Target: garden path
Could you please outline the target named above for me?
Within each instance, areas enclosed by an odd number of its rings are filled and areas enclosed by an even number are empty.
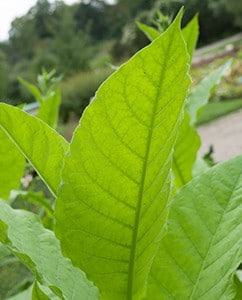
[[[212,155],[216,162],[224,161],[237,155],[242,154],[242,108],[241,110],[231,113],[225,116],[215,120],[209,123],[202,125],[198,127],[198,131],[201,137],[202,145],[199,153],[202,155],[206,153],[211,145],[213,145],[214,151],[213,155]]]

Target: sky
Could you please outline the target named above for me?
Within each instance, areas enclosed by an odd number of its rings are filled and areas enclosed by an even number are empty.
[[[34,6],[37,1],[38,0],[0,0],[0,41],[6,40],[8,37],[8,32],[10,28],[11,22],[17,17],[19,17],[26,14],[31,7]],[[64,2],[68,4],[72,4],[78,2],[78,0],[65,0]],[[110,0],[106,2],[114,2]],[[55,2],[52,0],[50,0],[50,2]]]

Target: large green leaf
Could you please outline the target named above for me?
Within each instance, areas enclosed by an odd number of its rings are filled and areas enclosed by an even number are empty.
[[[190,123],[190,118],[187,114],[186,111],[181,126],[179,130],[178,138],[175,146],[173,164],[173,171],[175,178],[175,182],[176,188],[179,188],[188,182],[192,179],[192,174],[193,166],[196,160],[197,154],[200,147],[200,139],[194,127]],[[198,16],[196,14],[191,21],[182,29],[182,34],[187,46],[187,50],[190,57],[190,62],[191,62],[196,45],[199,32],[198,20]],[[144,32],[150,40],[156,39],[160,32],[151,27],[138,22],[137,24],[140,30]],[[200,106],[204,105],[203,101]]]
[[[190,125],[190,120],[189,116],[185,110],[184,118],[180,127],[178,137],[175,145],[173,163],[172,167],[175,178],[175,185],[178,189],[184,185],[192,179],[193,169],[194,164],[196,160],[197,154],[200,147],[200,138],[196,131],[194,127]]]
[[[11,190],[18,188],[20,184],[20,180],[23,175],[25,165],[25,161],[24,157],[18,150],[3,130],[0,127],[0,146],[1,144],[0,151],[0,197],[6,199],[8,198]]]
[[[182,299],[188,299],[192,300],[203,299],[205,300],[210,299],[216,300],[227,299],[232,299],[233,292],[233,276],[241,260],[240,252],[242,244],[242,238],[241,234],[242,228],[242,155],[232,160],[214,167],[201,175],[195,178],[177,193],[172,204],[168,222],[168,233],[163,240],[153,265],[150,280],[147,299]]]
[[[80,269],[73,267],[69,259],[62,256],[60,245],[53,232],[44,228],[38,216],[29,212],[21,210],[14,210],[7,204],[0,200],[0,241],[4,244],[25,264],[29,267],[36,276],[38,281],[42,284],[48,287],[57,295],[61,298],[61,294],[66,300],[73,299],[79,300],[82,299],[89,299],[91,300],[98,299],[98,290],[94,287],[92,283],[88,281],[85,275]]]
[[[211,94],[219,83],[221,79],[228,70],[231,65],[232,61],[233,60],[228,60],[225,64],[220,67],[204,78],[196,87],[192,89],[190,94],[188,98],[187,107],[188,112],[190,116],[192,125],[196,123],[199,113],[201,113],[201,109],[207,104]]]
[[[64,156],[68,148],[68,143],[57,132],[40,120],[26,113],[15,107],[10,106],[0,102],[0,127],[6,132],[9,137],[15,144],[22,153],[30,162],[47,185],[52,193],[56,195],[58,187],[60,183],[60,175]]]
[[[56,232],[61,242],[64,253],[73,260],[74,265],[81,267],[100,289],[104,299],[141,299],[145,292],[145,285],[152,261],[157,249],[167,215],[167,203],[169,198],[171,185],[170,174],[172,151],[181,117],[185,99],[190,80],[187,74],[189,59],[184,41],[181,35],[180,24],[181,12],[170,28],[150,45],[138,53],[107,80],[98,91],[95,98],[85,112],[73,138],[63,172],[63,182],[56,204]]]

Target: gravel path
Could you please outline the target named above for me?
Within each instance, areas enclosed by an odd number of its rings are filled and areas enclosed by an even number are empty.
[[[198,131],[201,137],[202,142],[202,146],[200,152],[200,156],[209,151],[208,150],[210,145],[213,145],[214,150],[213,157],[217,162],[223,161],[240,154],[242,154],[242,109],[233,113],[231,113],[214,121],[198,127]]]

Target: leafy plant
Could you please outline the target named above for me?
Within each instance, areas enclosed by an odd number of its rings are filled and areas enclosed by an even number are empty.
[[[59,108],[61,101],[61,94],[58,85],[63,76],[56,77],[54,76],[56,72],[55,69],[48,73],[44,68],[41,75],[40,73],[37,78],[38,86],[36,86],[28,82],[21,78],[18,79],[28,90],[34,97],[37,102],[38,100],[39,107],[38,111],[37,116],[44,121],[49,125],[54,128],[56,127],[58,120],[58,116]]]
[[[168,29],[121,67],[100,87],[91,103],[85,111],[69,145],[54,129],[41,120],[7,104],[0,104],[0,126],[36,170],[56,198],[55,209],[55,234],[42,226],[40,218],[31,212],[13,209],[4,201],[0,200],[0,241],[33,271],[36,278],[35,284],[28,291],[34,299],[128,299],[237,299],[242,284],[237,278],[238,291],[237,296],[233,278],[241,261],[241,226],[242,156],[210,168],[193,178],[192,171],[200,141],[190,118],[197,118],[197,112],[204,103],[200,98],[195,110],[189,110],[188,90],[191,81],[188,71],[197,36],[196,32],[197,24],[194,20],[182,32],[180,28],[182,11]],[[191,138],[195,138],[195,146],[191,148]]]
[[[10,195],[9,200],[12,206],[38,211],[43,218],[47,217],[46,220],[47,224],[52,218],[53,210],[51,206],[51,199],[46,199],[46,197],[51,198],[49,193],[38,192],[41,183],[33,168],[29,164],[25,164],[24,157],[7,137],[6,145],[11,148],[13,154],[9,155],[9,159],[15,160],[15,164],[8,163],[9,168],[4,168],[2,172],[4,177],[10,182],[6,186],[7,195],[2,195],[5,199],[9,194],[10,189],[9,184],[12,184],[12,190],[14,186],[16,189],[19,184],[19,178],[22,177],[21,182],[20,190],[13,190]],[[19,80],[29,91],[35,98],[38,104],[37,114],[38,118],[42,120],[51,127],[56,127],[58,119],[58,112],[61,98],[60,94],[59,83],[62,77],[63,76],[55,77],[55,69],[48,73],[43,69],[41,74],[38,75],[37,79],[38,85],[36,86],[20,78]],[[10,176],[6,174],[11,167],[15,168],[14,176],[13,177],[10,171]],[[43,136],[43,141],[39,141],[44,143],[45,136]],[[35,126],[33,124],[33,130],[36,130]],[[22,168],[18,165],[22,162]],[[31,125],[31,120],[27,125]],[[4,132],[3,130],[3,135],[7,135]],[[3,151],[6,151],[5,146]],[[21,107],[25,107],[23,104]],[[26,156],[26,157],[28,161],[28,156]]]

